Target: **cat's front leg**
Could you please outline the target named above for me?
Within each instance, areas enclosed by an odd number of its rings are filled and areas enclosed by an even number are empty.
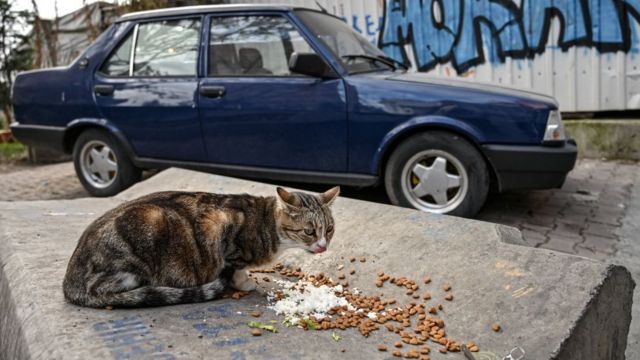
[[[256,283],[248,277],[246,270],[242,269],[235,271],[232,278],[231,286],[236,289],[241,291],[245,291],[247,292],[252,291],[256,289]]]

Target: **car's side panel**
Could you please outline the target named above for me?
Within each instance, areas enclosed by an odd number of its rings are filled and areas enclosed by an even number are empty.
[[[114,93],[110,96],[96,95],[96,102],[101,112],[102,116],[112,122],[126,134],[138,156],[180,160],[203,161],[205,157],[205,152],[202,140],[197,105],[197,94],[198,82],[196,78],[188,79],[140,79],[136,78],[128,79],[110,79],[97,77],[96,84],[114,86]]]
[[[378,171],[383,154],[395,137],[408,131],[418,131],[427,123],[450,129],[465,135],[475,143],[539,145],[542,137],[540,133],[540,123],[546,121],[548,106],[526,109],[523,105],[501,94],[452,87],[387,80],[388,74],[381,73],[349,76],[345,78],[349,103],[349,172],[374,174]]]

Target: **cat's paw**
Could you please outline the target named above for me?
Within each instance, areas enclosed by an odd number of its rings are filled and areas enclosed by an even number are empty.
[[[255,290],[257,287],[256,283],[250,279],[247,279],[247,280],[241,283],[232,283],[231,286],[237,290],[241,291],[248,292]]]

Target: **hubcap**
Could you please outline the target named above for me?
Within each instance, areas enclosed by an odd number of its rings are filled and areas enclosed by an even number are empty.
[[[418,153],[409,159],[402,170],[402,190],[411,204],[418,209],[436,213],[447,213],[457,208],[464,199],[468,190],[468,176],[465,169],[457,158],[443,150],[427,150]]]
[[[111,185],[115,181],[117,174],[117,158],[111,148],[103,142],[98,140],[93,140],[85,144],[80,155],[81,170],[86,181],[96,188],[105,188]]]

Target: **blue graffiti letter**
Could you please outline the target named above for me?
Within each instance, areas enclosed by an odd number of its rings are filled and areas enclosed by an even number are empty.
[[[524,0],[522,5],[523,15],[523,24],[526,31],[527,41],[532,51],[536,53],[543,53],[545,48],[549,34],[551,22],[551,18],[555,15],[559,16],[563,25],[562,33],[562,38],[558,40],[558,44],[564,51],[572,46],[589,41],[589,36],[586,26],[585,18],[581,2],[576,0]]]
[[[461,16],[462,0],[427,0],[423,1],[397,0],[386,0],[385,7],[385,16],[380,36],[379,46],[390,56],[400,61],[408,62],[412,60],[422,72],[429,70],[439,63],[444,63],[450,60],[453,46],[460,23]],[[406,46],[412,44],[413,59],[409,59]]]
[[[454,51],[454,66],[459,73],[463,73],[473,66],[484,62],[483,42],[491,50],[495,44],[495,52],[503,62],[506,56],[520,56],[527,51],[519,19],[518,10],[515,4],[511,2],[500,2],[489,0],[464,1],[463,19],[464,19]],[[483,36],[483,25],[490,31],[491,37]]]

